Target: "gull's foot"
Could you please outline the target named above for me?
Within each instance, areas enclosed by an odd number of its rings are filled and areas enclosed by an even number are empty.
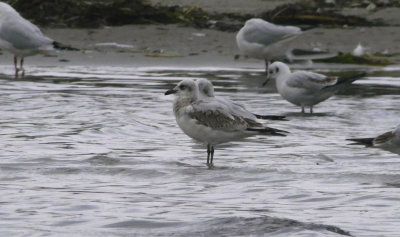
[[[214,164],[212,163],[207,163],[207,165],[209,169],[213,169],[214,168]]]
[[[19,72],[22,70],[20,68],[16,68],[15,71],[15,78],[18,78]]]

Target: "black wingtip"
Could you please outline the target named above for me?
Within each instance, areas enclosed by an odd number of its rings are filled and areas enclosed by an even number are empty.
[[[351,144],[349,145],[359,145],[372,146],[373,144],[373,142],[374,138],[356,138],[354,139],[345,139],[348,141],[356,142]]]
[[[53,47],[56,49],[60,50],[73,51],[79,51],[81,50],[67,45],[65,45],[59,42],[55,41],[53,43]]]
[[[288,132],[283,130],[277,129],[266,127],[264,128],[247,128],[248,131],[252,131],[259,132],[259,133],[271,135],[276,136],[287,136],[286,134],[290,132]]]
[[[368,74],[365,72],[358,72],[360,73],[356,73],[352,75],[341,77],[339,78],[337,83],[336,85],[348,83],[351,83],[357,80],[366,76]]]
[[[270,120],[275,120],[288,121],[285,116],[273,115],[264,115],[254,114],[252,115],[256,116],[257,119]]]

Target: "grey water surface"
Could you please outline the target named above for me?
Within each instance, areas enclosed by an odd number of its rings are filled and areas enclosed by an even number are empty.
[[[315,107],[315,116],[300,115],[300,109],[281,99],[272,86],[265,88],[260,87],[265,77],[262,70],[225,68],[184,68],[70,67],[30,67],[25,78],[13,79],[12,68],[3,66],[0,73],[0,236],[269,236],[398,236],[400,229],[400,155],[389,151],[348,145],[346,138],[375,136],[390,130],[400,123],[400,68],[378,68],[346,90]],[[206,149],[182,133],[176,124],[172,111],[172,96],[164,96],[164,92],[184,78],[207,78],[214,83],[217,95],[243,102],[255,113],[287,115],[288,121],[267,123],[272,127],[290,131],[288,137],[269,137],[261,136],[217,146],[214,159],[215,167],[210,170],[206,165]],[[331,73],[340,72],[342,68],[330,68]]]

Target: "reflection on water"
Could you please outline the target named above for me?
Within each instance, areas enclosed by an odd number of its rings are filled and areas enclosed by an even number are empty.
[[[280,236],[332,236],[343,235],[368,236],[375,235],[394,236],[399,233],[400,211],[399,207],[400,162],[398,154],[378,149],[369,149],[359,146],[347,146],[346,138],[378,135],[399,125],[400,99],[400,72],[395,70],[373,72],[366,78],[357,82],[350,88],[315,107],[316,116],[301,116],[298,108],[281,99],[272,86],[260,88],[265,76],[261,70],[219,68],[189,69],[93,67],[31,68],[28,76],[18,80],[6,75],[10,68],[1,68],[0,93],[0,174],[1,234],[11,236],[39,234],[44,235],[125,235],[129,234],[181,236],[195,235],[218,236],[274,234]],[[163,92],[184,78],[207,78],[215,84],[217,94],[245,103],[257,114],[287,114],[289,121],[270,122],[271,126],[291,131],[288,137],[255,137],[242,141],[218,146],[215,157],[215,169],[206,169],[204,146],[193,141],[181,132],[177,126],[171,110],[172,96],[164,96]]]

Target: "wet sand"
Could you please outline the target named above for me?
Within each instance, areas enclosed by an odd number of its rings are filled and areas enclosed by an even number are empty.
[[[263,61],[244,57],[234,60],[235,55],[240,54],[236,44],[235,33],[204,29],[199,29],[174,25],[129,25],[120,27],[107,27],[100,29],[43,29],[44,33],[55,40],[80,48],[81,52],[67,52],[63,51],[51,53],[52,57],[40,55],[27,58],[25,66],[28,70],[30,65],[40,65],[47,66],[64,64],[69,65],[108,65],[142,67],[148,66],[153,67],[188,66],[193,67],[200,66],[241,67],[264,68]],[[367,47],[371,53],[386,51],[390,53],[400,53],[400,27],[349,27],[340,29],[330,29],[318,28],[310,30],[297,38],[293,43],[291,47],[309,49],[318,48],[322,50],[349,52],[360,42]],[[6,52],[2,55],[1,64],[12,64],[12,56]],[[120,48],[111,44],[121,44]],[[106,43],[112,46],[97,45]]]
[[[188,66],[193,67],[199,66],[204,67],[210,66],[227,67],[249,67],[263,69],[265,65],[262,61],[241,56],[238,60],[233,59],[240,53],[236,45],[236,32],[224,32],[211,29],[200,29],[178,25],[128,25],[117,27],[105,27],[98,29],[58,29],[52,28],[42,29],[45,34],[57,41],[82,49],[82,52],[63,52],[51,53],[52,57],[40,55],[26,58],[26,70],[31,65],[41,65],[48,66],[64,64],[69,65],[109,65],[139,67],[147,66],[154,67]],[[345,9],[339,10],[344,14],[358,15],[370,19],[380,19],[386,23],[395,26],[381,27],[355,27],[341,26],[337,28],[318,27],[307,31],[292,43],[292,48],[327,50],[333,52],[351,52],[359,43],[368,48],[368,53],[377,53],[400,54],[400,21],[398,17],[400,9],[392,8],[380,8],[374,11],[358,8]],[[244,2],[239,0],[231,0],[228,5],[225,1],[202,0],[198,1],[186,0],[169,0],[165,1],[151,0],[151,4],[190,6],[198,6],[209,12],[227,12],[247,14],[258,14],[272,9],[284,3],[293,2],[288,0],[283,1],[273,0],[252,0]],[[5,52],[2,56],[1,64],[12,64],[12,56]],[[400,61],[400,56],[389,57],[390,60]]]

